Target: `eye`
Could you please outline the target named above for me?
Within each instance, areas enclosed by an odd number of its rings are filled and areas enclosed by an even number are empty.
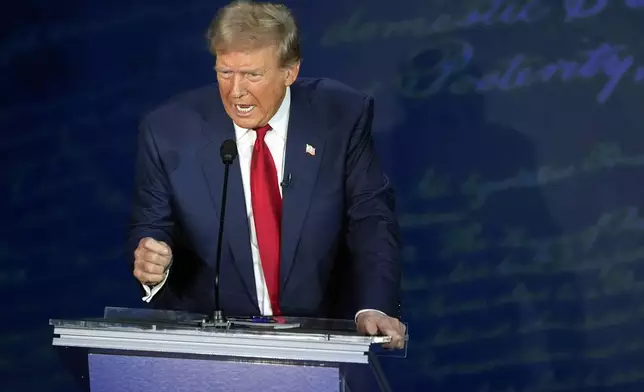
[[[262,75],[257,73],[247,73],[246,76],[249,80],[253,81],[257,81],[261,79]]]
[[[231,76],[232,74],[232,72],[227,70],[221,70],[217,71],[218,74],[219,75],[224,78],[227,78]]]

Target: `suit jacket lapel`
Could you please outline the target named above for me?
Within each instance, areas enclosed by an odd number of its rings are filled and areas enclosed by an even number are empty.
[[[257,307],[257,299],[250,243],[248,220],[241,176],[239,158],[230,167],[228,183],[225,221],[224,226],[224,241],[228,243],[232,252],[234,265],[240,275],[253,302]],[[211,108],[207,114],[204,132],[208,140],[204,146],[198,151],[198,157],[217,215],[217,224],[219,220],[223,184],[224,166],[221,160],[220,153],[221,144],[227,139],[235,139],[235,132],[232,122],[223,109]],[[213,233],[213,241],[217,240],[216,233]]]
[[[291,185],[283,190],[282,224],[281,239],[281,260],[280,271],[281,291],[283,291],[291,272],[295,257],[295,253],[300,237],[302,228],[311,200],[317,177],[324,146],[324,138],[315,118],[313,109],[309,100],[297,86],[293,85],[291,89],[292,98],[287,137],[284,176],[291,175]],[[307,145],[314,149],[307,152]]]

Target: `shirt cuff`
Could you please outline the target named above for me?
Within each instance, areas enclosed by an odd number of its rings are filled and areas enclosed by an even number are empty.
[[[357,312],[354,318],[354,322],[358,323],[357,322],[357,319],[358,315],[364,312],[370,311],[377,312],[383,315],[383,316],[387,316],[384,312],[374,309],[362,309]]]
[[[159,283],[153,287],[143,284],[142,285],[146,295],[142,297],[142,301],[149,303],[152,299],[161,289],[167,280],[169,273],[169,267],[168,270],[166,270],[164,279]]]

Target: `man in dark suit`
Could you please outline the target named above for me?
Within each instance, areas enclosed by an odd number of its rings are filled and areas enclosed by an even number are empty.
[[[382,333],[393,337],[391,347],[402,347],[405,330],[397,318],[401,270],[398,232],[392,191],[373,150],[371,134],[373,99],[339,83],[325,79],[297,79],[300,63],[298,31],[290,11],[280,4],[239,2],[223,8],[210,25],[208,37],[211,50],[216,57],[217,86],[208,86],[179,96],[148,114],[141,123],[138,148],[133,216],[129,239],[134,258],[134,276],[140,281],[145,292],[143,299],[160,308],[209,313],[214,305],[214,271],[223,170],[219,149],[225,139],[237,140],[238,161],[231,165],[220,276],[220,303],[226,315],[279,315],[317,317],[355,318],[358,330],[370,334]]]

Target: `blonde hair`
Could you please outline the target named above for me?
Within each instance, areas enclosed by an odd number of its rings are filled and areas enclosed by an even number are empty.
[[[240,51],[253,50],[273,46],[277,48],[280,66],[287,67],[294,65],[301,60],[298,27],[290,10],[284,5],[272,3],[260,3],[242,0],[231,3],[220,10],[210,24],[206,35],[208,42],[209,49],[213,55],[234,51]]]

